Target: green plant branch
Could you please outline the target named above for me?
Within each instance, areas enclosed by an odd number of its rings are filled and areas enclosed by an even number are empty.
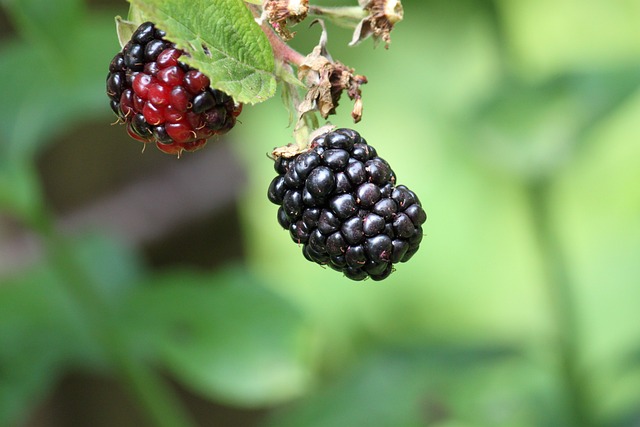
[[[325,17],[338,25],[349,28],[353,28],[363,19],[367,16],[367,12],[363,8],[358,6],[346,7],[324,7],[309,5],[309,10],[308,14],[317,17]]]
[[[123,381],[127,386],[132,395],[139,403],[155,426],[162,427],[191,427],[195,425],[190,419],[183,407],[179,404],[178,399],[156,372],[143,363],[129,356],[125,353],[121,355],[113,355]]]
[[[274,56],[278,61],[299,67],[303,63],[305,56],[291,47],[278,36],[268,22],[265,20],[259,25],[266,36],[272,48]],[[248,7],[251,11],[257,20],[260,16],[261,12],[259,7],[249,3]]]
[[[110,308],[96,291],[96,287],[91,284],[92,280],[74,258],[73,251],[65,240],[54,231],[51,220],[42,215],[37,226],[54,263],[62,274],[65,287],[71,298],[84,309],[89,321],[92,332],[103,347],[105,353],[134,399],[138,401],[141,407],[156,427],[194,427],[177,398],[160,377],[147,365],[133,356],[126,336],[121,332],[117,319],[112,313]]]
[[[319,127],[319,122],[315,111],[310,111],[300,115],[298,108],[303,98],[293,93],[299,89],[306,89],[303,83],[293,76],[287,78],[286,73],[294,74],[291,66],[298,68],[304,63],[307,57],[290,46],[276,33],[268,22],[263,21],[260,25],[272,48],[277,63],[276,68],[277,77],[282,80],[283,88],[283,100],[294,116],[296,116],[296,124],[293,131],[295,142],[299,149],[303,149],[307,147],[310,133]],[[255,18],[261,15],[258,7],[253,5],[248,5]]]
[[[280,38],[271,28],[268,23],[264,22],[261,26],[272,47],[275,59],[280,61],[286,63],[299,67],[304,61],[306,57],[302,54],[291,47]]]
[[[594,425],[591,400],[588,391],[587,382],[580,365],[580,327],[577,316],[574,293],[568,271],[565,255],[553,226],[550,195],[550,179],[539,180],[528,185],[527,192],[532,220],[533,233],[537,237],[542,262],[546,277],[550,309],[556,329],[555,343],[558,357],[558,375],[567,403],[567,407],[570,418],[570,426],[577,427],[590,427]]]
[[[504,19],[497,0],[486,0],[482,2],[486,9],[488,21],[489,21],[497,53],[498,69],[503,76],[503,78],[512,79],[515,77],[510,62],[510,48],[509,41],[510,39],[506,29]]]

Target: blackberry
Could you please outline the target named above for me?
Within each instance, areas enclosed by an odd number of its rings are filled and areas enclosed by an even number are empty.
[[[426,220],[426,215],[417,196],[405,186],[396,184],[396,175],[390,166],[356,131],[349,129],[338,129],[315,138],[307,151],[290,158],[276,157],[274,166],[278,175],[271,182],[267,194],[270,201],[279,206],[277,217],[279,224],[289,232],[293,241],[300,245],[304,256],[309,260],[339,271],[352,280],[362,280],[370,277],[374,280],[383,280],[393,272],[393,264],[408,261],[417,251],[423,235],[422,225]]]
[[[174,44],[164,39],[165,33],[149,21],[139,26],[123,49],[111,61],[106,81],[106,90],[110,100],[110,108],[126,126],[130,136],[145,143],[154,142],[161,151],[179,155],[183,150],[192,151],[202,147],[211,136],[223,134],[232,129],[242,109],[242,104],[235,103],[232,97],[221,91],[211,87],[209,78],[199,71],[179,61],[184,52],[176,48]]]

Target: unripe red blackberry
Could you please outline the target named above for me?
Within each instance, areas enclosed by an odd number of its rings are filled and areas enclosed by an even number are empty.
[[[349,129],[338,129],[315,138],[307,151],[290,158],[275,157],[275,169],[278,174],[272,181],[268,190],[268,199],[279,207],[277,217],[279,224],[288,230],[293,241],[300,245],[304,256],[309,260],[342,272],[350,279],[363,280],[370,276],[374,280],[383,280],[393,272],[393,264],[408,261],[417,251],[423,235],[422,225],[426,220],[426,215],[417,196],[405,186],[396,184],[396,175],[389,165],[356,131]]]
[[[208,138],[228,132],[234,126],[243,104],[235,103],[232,97],[219,90],[211,88],[209,78],[199,71],[179,61],[184,52],[178,49],[170,42],[164,39],[165,33],[149,21],[139,26],[121,52],[116,55],[111,62],[106,82],[106,86],[111,108],[121,121],[125,123],[130,136],[145,143],[153,141],[162,152],[179,155],[183,150],[193,151],[204,146]]]

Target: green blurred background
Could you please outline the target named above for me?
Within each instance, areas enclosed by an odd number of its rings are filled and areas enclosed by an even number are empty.
[[[143,152],[114,121],[103,88],[109,62],[118,49],[113,16],[127,14],[127,3],[113,0],[1,0],[0,23],[0,426],[232,426],[287,427],[640,426],[640,47],[640,0],[404,0],[405,20],[394,30],[389,51],[368,41],[349,49],[350,31],[329,24],[329,52],[370,80],[364,88],[364,121],[352,126],[346,98],[332,123],[356,128],[392,164],[400,181],[418,193],[428,214],[422,249],[386,281],[355,283],[307,261],[276,221],[276,208],[266,200],[266,189],[275,172],[265,153],[292,140],[287,113],[278,96],[243,111],[241,121],[227,137],[179,160],[150,148]],[[293,45],[308,52],[317,41],[320,29],[302,24]]]

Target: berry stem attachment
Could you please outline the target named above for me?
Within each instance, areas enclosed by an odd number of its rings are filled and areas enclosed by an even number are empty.
[[[277,72],[283,84],[283,96],[285,99],[285,104],[290,105],[292,114],[296,116],[296,124],[293,131],[295,145],[289,146],[287,150],[291,149],[294,152],[302,152],[307,148],[310,134],[320,126],[315,110],[301,112],[300,106],[303,101],[298,95],[298,85],[305,87],[293,74],[292,65],[299,69],[306,61],[307,57],[291,47],[277,34],[266,20],[259,19],[260,13],[259,7],[252,5],[246,5],[249,7],[272,47],[275,59],[278,63],[276,67]],[[291,77],[286,77],[288,73]]]
[[[320,126],[318,118],[315,112],[307,112],[299,119],[297,124],[293,132],[295,141],[298,148],[300,152],[304,151],[308,146],[311,138],[310,137],[313,131],[319,128]]]

